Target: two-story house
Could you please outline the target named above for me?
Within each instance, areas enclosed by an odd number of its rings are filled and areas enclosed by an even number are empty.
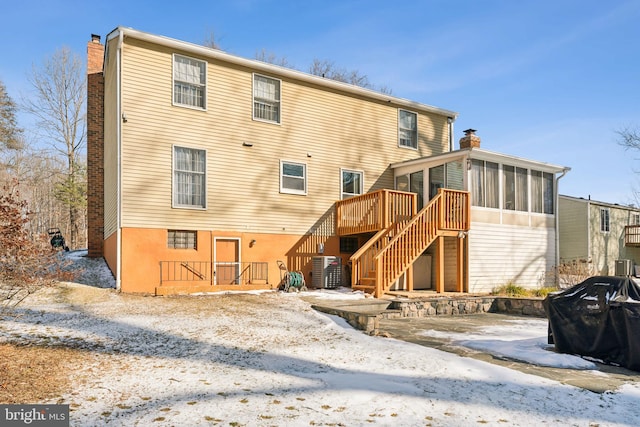
[[[631,273],[635,274],[633,267],[640,263],[640,209],[636,207],[603,202],[596,200],[560,195],[559,199],[560,213],[560,264],[569,267],[574,265],[576,272],[582,272],[586,275],[610,275]]]
[[[281,281],[277,261],[284,260],[289,270],[300,270],[310,283],[314,257],[334,255],[350,268],[351,286],[379,296],[394,289],[432,289],[436,291],[483,292],[511,280],[521,280],[525,286],[536,286],[532,278],[555,263],[557,178],[566,168],[480,150],[478,137],[470,130],[460,151],[453,148],[453,126],[458,113],[270,64],[231,55],[223,51],[121,27],[108,34],[104,46],[97,35],[88,44],[89,253],[93,256],[104,256],[122,291],[160,294],[229,290],[274,289]]]

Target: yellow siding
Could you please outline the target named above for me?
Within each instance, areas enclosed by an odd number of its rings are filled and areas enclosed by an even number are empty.
[[[340,167],[364,171],[365,192],[381,188],[393,188],[393,174],[387,165],[391,163],[441,153],[447,149],[447,117],[418,111],[419,149],[415,150],[397,147],[397,106],[344,94],[282,77],[281,90],[282,119],[279,125],[252,120],[252,70],[210,59],[207,66],[207,111],[172,106],[172,53],[180,53],[125,37],[122,66],[122,111],[128,116],[122,132],[122,227],[218,229],[294,234],[308,233],[320,219],[330,213],[333,204],[340,196]],[[207,150],[207,210],[171,209],[172,144]],[[279,159],[305,163],[307,167],[308,196],[279,194]],[[253,147],[244,147],[243,142],[252,143]]]
[[[117,128],[118,124],[117,111],[117,87],[116,48],[117,40],[110,41],[107,51],[108,55],[105,65],[104,127],[104,143],[105,147],[104,156],[105,167],[104,168],[104,233],[105,239],[115,233],[117,229],[117,195],[118,191],[117,182],[117,158],[118,154],[117,137]]]
[[[624,247],[624,231],[625,226],[630,224],[630,219],[631,213],[638,213],[638,211],[622,207],[617,207],[610,205],[601,205],[593,201],[590,205],[591,219],[590,223],[591,235],[591,257],[593,262],[593,266],[595,274],[610,275],[615,275],[615,261],[622,259],[631,259],[636,263],[640,261],[638,248]],[[606,208],[609,210],[610,232],[604,232],[600,231],[600,208]]]
[[[559,219],[559,241],[560,257],[561,261],[588,260],[590,256],[588,238],[589,233],[587,205],[587,200],[575,200],[566,198],[561,196],[559,199],[559,207],[558,211]]]

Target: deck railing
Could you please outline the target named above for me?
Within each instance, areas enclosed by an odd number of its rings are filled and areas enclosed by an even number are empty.
[[[342,236],[363,233],[376,232],[386,229],[393,224],[404,221],[414,216],[417,211],[417,195],[413,193],[383,189],[336,202],[336,227],[338,235]]]
[[[207,282],[212,285],[236,285],[262,283],[268,283],[268,263],[264,262],[218,262],[214,263],[207,261],[160,261],[160,285],[169,282],[197,282],[201,284]]]
[[[391,226],[380,232],[351,257],[352,265],[352,284],[356,285],[369,282],[375,285],[374,296],[378,297],[386,291],[408,268],[440,234],[447,232],[468,231],[470,224],[469,214],[470,206],[469,193],[455,190],[440,189],[438,195],[431,200],[428,205],[410,220],[401,222],[397,227]]]
[[[630,225],[625,227],[625,246],[640,246],[640,225]]]

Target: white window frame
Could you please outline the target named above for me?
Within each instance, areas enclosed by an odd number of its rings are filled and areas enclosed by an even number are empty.
[[[291,161],[285,160],[280,160],[279,170],[280,184],[280,193],[287,194],[303,195],[307,195],[307,164],[302,162]],[[304,189],[300,190],[291,188],[284,187],[284,166],[288,164],[290,165],[303,166],[303,177],[291,176],[286,177],[297,179],[302,179]]]
[[[502,186],[501,178],[502,174],[502,166],[500,163],[481,159],[469,159],[469,164],[472,175],[471,182],[472,205],[475,207],[490,209],[501,209],[502,201],[502,194],[501,190]],[[481,196],[482,203],[479,201],[477,196]]]
[[[529,212],[529,196],[528,192],[529,186],[529,173],[528,169],[509,164],[503,164],[502,167],[503,176],[502,180],[503,184],[503,194],[502,201],[504,210],[514,212]],[[512,168],[513,170],[512,182],[508,180],[508,176],[506,168]],[[507,200],[510,196],[513,197],[513,207],[507,207]],[[513,195],[506,185],[509,183],[513,184]],[[521,181],[522,177],[524,177],[525,181]]]
[[[640,213],[632,213],[631,216],[631,224],[629,225],[640,225]]]
[[[360,170],[356,170],[344,168],[340,168],[340,198],[345,199],[363,194],[364,188],[364,172]],[[349,173],[356,174],[360,176],[358,193],[348,193],[344,191],[344,173]]]
[[[172,145],[172,207],[175,208],[206,210],[207,192],[207,151],[204,149],[191,147],[187,147],[179,145]],[[177,202],[177,196],[178,184],[176,181],[176,173],[178,172],[202,175],[202,192],[201,196],[202,200],[202,204],[197,205],[193,204],[181,204]],[[183,170],[179,171],[176,167],[177,158],[176,153],[176,149],[180,149],[203,152],[204,160],[203,171]]]
[[[605,234],[610,232],[610,212],[609,208],[600,208],[600,232],[605,233]]]
[[[174,53],[172,57],[172,105],[177,106],[206,111],[207,103],[207,62],[202,60],[187,56]],[[202,64],[204,67],[204,75],[203,73],[204,82],[196,83],[176,79],[176,58],[182,58]],[[189,86],[200,88],[202,91],[202,106],[188,103],[179,102],[176,98],[176,82]]]
[[[418,114],[412,111],[402,109],[398,109],[398,147],[412,149],[417,150],[418,146]],[[406,113],[411,114],[415,117],[415,128],[413,129],[405,128],[401,127],[402,123],[401,117],[402,113]],[[402,135],[403,131],[408,131],[413,133],[412,145],[407,145],[402,143]]]
[[[531,196],[530,209],[531,213],[543,215],[553,215],[555,211],[555,200],[554,181],[555,177],[553,173],[541,171],[541,170],[532,169],[529,171],[530,181],[530,198]],[[551,184],[550,189],[546,186],[548,180]]]
[[[281,123],[282,110],[281,106],[282,90],[282,81],[279,79],[257,73],[253,73],[252,80],[252,116],[254,120],[277,124]],[[256,97],[256,78],[260,78],[270,80],[277,82],[277,98],[272,99]],[[275,120],[268,118],[260,117],[256,115],[256,104],[258,103],[277,108],[277,119]]]

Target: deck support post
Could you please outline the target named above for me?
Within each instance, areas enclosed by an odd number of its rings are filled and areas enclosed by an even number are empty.
[[[436,283],[435,289],[437,293],[444,293],[444,263],[445,259],[444,252],[444,236],[439,236],[436,240],[436,251],[435,255],[436,273]]]
[[[411,292],[413,291],[414,279],[413,268],[413,264],[411,264],[406,271],[405,276],[406,284],[405,282],[407,291]]]
[[[465,291],[466,285],[465,264],[466,240],[466,236],[462,235],[457,238],[457,260],[456,269],[457,273],[456,286],[456,291],[461,293]]]

